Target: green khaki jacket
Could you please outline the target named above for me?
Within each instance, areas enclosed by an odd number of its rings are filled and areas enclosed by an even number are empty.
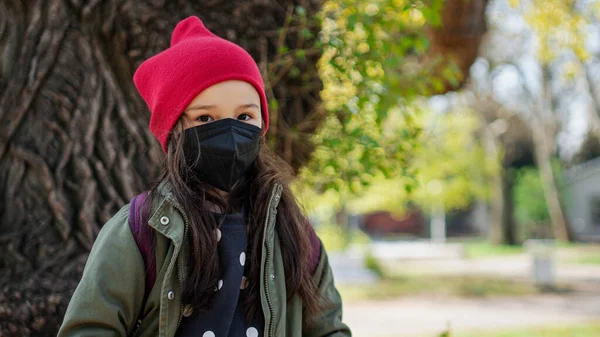
[[[145,281],[146,277],[143,258],[137,246],[129,226],[129,206],[125,206],[103,226],[90,253],[82,278],[72,297],[59,332],[58,337],[85,336],[127,336],[152,337],[173,337],[183,317],[182,286],[181,275],[186,275],[184,262],[186,249],[182,250],[182,243],[187,230],[187,219],[181,207],[164,183],[159,190],[161,197],[148,222],[156,233],[156,281],[144,306]],[[323,296],[323,311],[317,316],[311,318],[308,326],[303,329],[303,308],[301,299],[297,294],[287,301],[283,262],[277,231],[276,215],[282,189],[279,184],[272,189],[263,239],[260,286],[261,290],[261,303],[265,320],[264,337],[314,337],[329,336],[340,337],[351,336],[350,330],[342,321],[342,302],[334,283],[332,272],[322,244],[320,260],[312,278]],[[144,314],[140,327],[135,332],[136,322],[142,309]]]

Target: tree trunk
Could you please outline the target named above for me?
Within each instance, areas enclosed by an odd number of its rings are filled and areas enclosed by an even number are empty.
[[[512,163],[515,159],[514,144],[506,144],[508,125],[505,130],[497,130],[488,122],[484,121],[492,116],[486,115],[492,111],[496,111],[492,117],[495,120],[501,116],[496,116],[497,110],[493,109],[488,105],[483,104],[477,109],[482,119],[488,126],[482,129],[481,135],[485,149],[490,157],[497,158],[501,164],[501,172],[493,178],[488,237],[491,243],[496,244],[517,244],[516,231],[516,223],[514,217],[514,203],[513,192],[514,178],[509,170]],[[510,131],[514,132],[514,128]]]
[[[582,67],[585,77],[587,88],[588,94],[589,94],[593,109],[587,109],[588,114],[589,128],[591,133],[598,139],[600,139],[600,99],[598,95],[599,94],[595,79],[592,74],[591,63],[582,63]]]
[[[551,221],[555,238],[562,241],[569,242],[575,240],[566,219],[563,206],[554,176],[555,176],[551,161],[552,156],[550,150],[549,152],[543,141],[539,140],[537,145],[536,143],[536,160],[542,181],[543,190]]]
[[[510,170],[506,170],[503,175],[503,190],[502,192],[504,209],[502,215],[502,219],[503,223],[502,230],[503,243],[506,244],[514,245],[518,243],[516,236],[516,223],[514,215],[514,173]]]
[[[494,196],[492,202],[491,213],[492,217],[489,235],[489,240],[495,244],[506,244],[513,245],[517,244],[516,231],[516,225],[514,215],[514,200],[513,196],[514,178],[512,174],[509,170],[503,170],[503,172],[496,180],[494,184]]]
[[[464,85],[467,81],[470,68],[478,55],[479,48],[486,30],[486,19],[484,15],[488,0],[456,0],[452,1],[445,1],[442,9],[441,18],[441,25],[438,27],[430,27],[427,31],[427,35],[431,42],[431,48],[427,55],[429,59],[433,60],[437,56],[442,55],[455,63],[460,70],[463,76],[456,84],[446,82],[440,93],[458,89]],[[445,63],[441,66],[443,67],[448,63]]]
[[[0,253],[0,336],[55,336],[70,297],[79,279],[88,253],[101,226],[134,195],[148,188],[150,181],[156,176],[162,154],[157,142],[148,130],[149,112],[133,87],[132,73],[143,60],[168,46],[171,31],[178,21],[189,15],[199,15],[216,34],[237,42],[251,52],[265,74],[269,96],[279,98],[279,109],[273,109],[271,140],[275,149],[281,153],[285,148],[288,160],[298,169],[309,157],[313,148],[307,140],[323,116],[317,100],[321,86],[315,67],[320,52],[312,50],[300,60],[277,53],[282,42],[291,49],[313,47],[314,39],[302,37],[296,20],[280,31],[295,6],[303,5],[309,18],[318,10],[320,1],[214,1],[114,0],[101,1],[33,0],[4,0],[0,5]],[[292,78],[283,64],[291,63],[299,68],[303,76]],[[318,36],[318,26],[311,25],[312,36]],[[301,131],[291,136],[289,131],[301,125]]]
[[[536,163],[540,172],[544,194],[554,232],[555,238],[562,241],[569,242],[574,239],[565,217],[564,206],[560,198],[551,161],[556,147],[556,143],[555,139],[559,123],[557,114],[551,94],[551,73],[548,66],[542,66],[542,90],[539,103],[533,105],[531,124],[532,135],[534,146]]]

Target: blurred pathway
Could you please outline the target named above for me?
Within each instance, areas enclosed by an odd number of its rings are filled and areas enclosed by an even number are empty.
[[[557,262],[555,266],[555,276],[559,285],[568,284],[576,289],[576,293],[534,295],[519,297],[479,298],[473,299],[424,297],[420,296],[391,299],[387,301],[344,302],[344,319],[353,330],[354,336],[365,337],[436,337],[450,325],[451,331],[482,330],[502,330],[516,328],[570,324],[595,320],[600,322],[600,265],[582,265],[568,264]],[[439,247],[435,251],[423,244],[422,252],[419,245],[386,244],[377,246],[376,253],[387,270],[394,270],[397,274],[430,275],[479,275],[503,277],[514,279],[531,280],[531,257],[525,254],[475,259],[462,259],[458,250],[451,247]],[[347,256],[332,256],[336,284],[338,276],[346,282],[351,281],[355,275],[349,274],[350,267],[357,264],[359,257],[353,256],[350,263]],[[425,255],[433,253],[430,259]]]
[[[385,301],[373,301],[349,303],[344,303],[344,321],[352,328],[354,336],[365,337],[399,337],[404,336],[437,337],[450,323],[451,331],[480,330],[495,330],[537,326],[548,326],[574,323],[600,319],[600,293],[587,293],[585,294],[555,295],[545,295],[526,297],[502,298],[466,299],[407,298]]]

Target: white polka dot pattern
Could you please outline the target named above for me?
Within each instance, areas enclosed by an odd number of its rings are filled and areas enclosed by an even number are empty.
[[[246,334],[247,337],[258,337],[258,330],[256,328],[252,327],[251,327],[247,329]]]
[[[206,332],[201,336],[204,337],[215,337],[215,335],[212,331],[208,331]]]
[[[245,264],[246,256],[245,252],[243,252],[240,254],[240,258],[239,258],[241,266],[244,266]]]
[[[215,230],[217,238],[217,242],[219,242],[221,240],[222,234],[220,229],[218,228],[215,229]]]

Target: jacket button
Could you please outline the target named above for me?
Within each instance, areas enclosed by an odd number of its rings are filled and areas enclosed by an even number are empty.
[[[222,234],[219,228],[216,228],[215,231],[217,239],[217,243],[218,242],[221,240]]]
[[[163,225],[168,225],[170,221],[170,219],[166,216],[162,216],[160,219],[160,223]]]
[[[271,273],[270,278],[272,281],[275,279],[275,275],[273,274],[272,275]]]
[[[173,291],[169,291],[167,295],[167,298],[170,300],[174,300],[175,296],[174,292]]]

